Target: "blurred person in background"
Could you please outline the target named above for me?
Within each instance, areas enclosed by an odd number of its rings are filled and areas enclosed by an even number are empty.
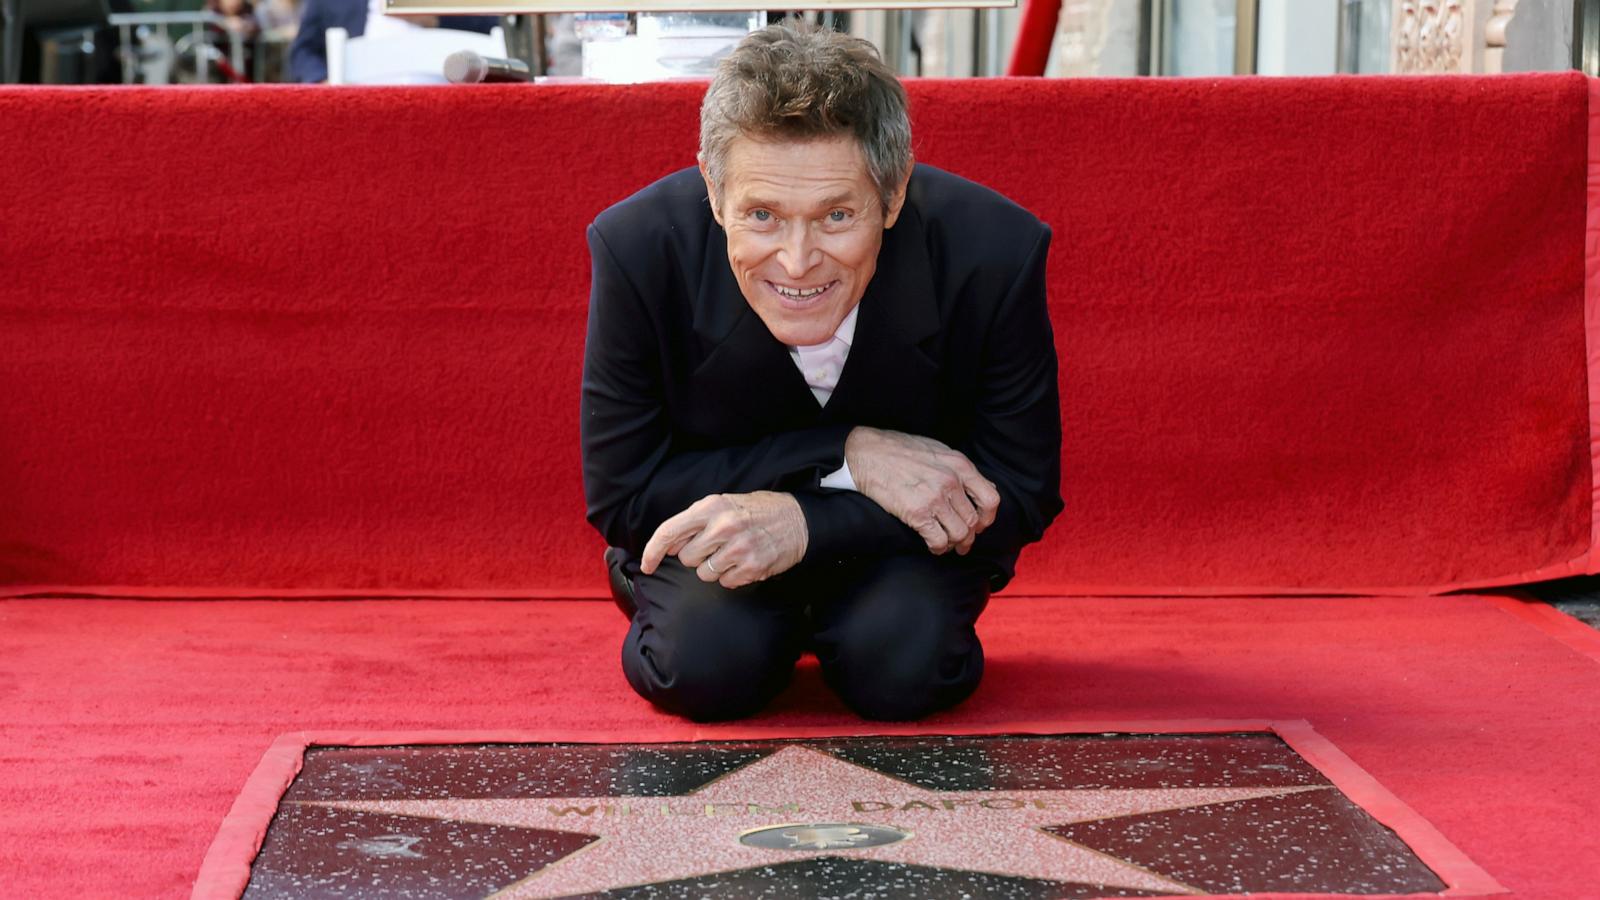
[[[206,10],[222,16],[226,19],[226,27],[254,35],[256,25],[252,3],[247,0],[206,0]]]
[[[257,26],[262,34],[270,38],[284,40],[292,38],[300,20],[300,0],[260,0],[255,6],[255,17]]]
[[[233,70],[233,61],[224,52],[218,52],[212,63],[224,71],[230,81],[240,82],[248,81],[254,65],[255,43],[259,31],[251,0],[206,0],[205,7],[207,11],[223,17],[222,29],[232,35],[237,35],[243,42],[242,46],[244,67],[241,72]]]

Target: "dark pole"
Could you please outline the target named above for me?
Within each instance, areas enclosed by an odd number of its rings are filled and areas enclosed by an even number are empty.
[[[1139,9],[1139,27],[1137,73],[1141,75],[1158,75],[1159,57],[1156,45],[1156,37],[1159,25],[1157,18],[1160,14],[1159,0],[1142,0]]]
[[[544,39],[545,23],[543,14],[518,14],[501,16],[501,25],[504,30],[508,55],[527,63],[532,76],[542,76],[548,73]]]
[[[0,0],[0,84],[14,84],[20,80],[21,60],[23,37],[19,0]]]
[[[1572,66],[1590,76],[1600,76],[1600,0],[1577,0],[1574,7],[1574,24],[1572,40]]]

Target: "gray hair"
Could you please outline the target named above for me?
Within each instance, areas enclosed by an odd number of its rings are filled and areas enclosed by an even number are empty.
[[[760,139],[803,140],[844,135],[854,136],[863,150],[868,169],[886,210],[899,184],[912,166],[911,133],[905,90],[870,42],[798,20],[786,20],[749,34],[719,65],[701,106],[700,157],[718,196],[722,195],[729,146],[740,134]]]

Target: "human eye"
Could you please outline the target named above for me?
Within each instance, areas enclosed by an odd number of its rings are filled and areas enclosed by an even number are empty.
[[[832,224],[843,224],[849,222],[851,218],[851,214],[848,210],[842,209],[836,209],[828,212],[828,221]]]
[[[759,223],[767,223],[773,220],[772,213],[766,209],[759,208],[751,211],[748,214],[751,219]]]

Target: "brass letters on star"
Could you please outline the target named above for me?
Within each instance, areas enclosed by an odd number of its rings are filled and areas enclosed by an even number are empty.
[[[878,800],[852,800],[852,807],[857,813],[892,811],[904,812],[925,811],[957,811],[963,808],[975,806],[990,810],[1013,810],[1031,807],[1042,810],[1066,808],[1070,805],[1068,801],[1056,798],[1025,800],[1017,798],[996,797],[983,799],[973,798],[942,799],[937,803],[915,800],[902,803],[895,803]]]
[[[799,804],[793,801],[777,804],[722,802],[700,804],[635,802],[615,804],[596,804],[546,807],[550,815],[560,818],[580,818],[648,815],[714,817],[725,816],[796,814],[801,812]],[[1025,799],[1005,797],[956,798],[933,801],[913,800],[902,802],[879,800],[851,800],[850,805],[856,813],[939,811],[958,811],[974,807],[1000,811],[1030,808],[1042,810],[1068,808],[1069,801],[1058,798]]]
[[[725,802],[697,804],[645,803],[599,804],[576,806],[547,806],[548,813],[557,817],[604,817],[637,815],[692,816],[769,815],[799,813],[798,803],[792,802],[775,805]]]

